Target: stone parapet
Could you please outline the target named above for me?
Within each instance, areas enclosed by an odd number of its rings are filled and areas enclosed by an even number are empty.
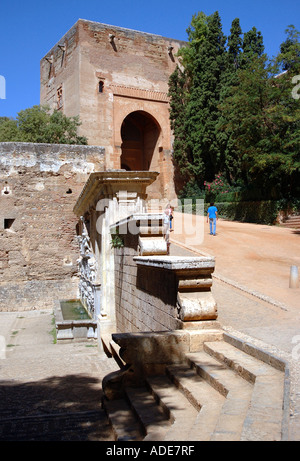
[[[153,269],[172,271],[176,277],[176,286],[172,289],[177,289],[177,303],[178,315],[181,321],[190,321],[213,320],[217,318],[217,306],[211,292],[212,280],[211,274],[213,273],[215,266],[215,260],[211,257],[200,257],[152,256],[148,257],[140,256],[134,258],[138,266],[148,267],[149,269]]]

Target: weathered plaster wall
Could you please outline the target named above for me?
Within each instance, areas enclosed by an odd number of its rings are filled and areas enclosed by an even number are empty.
[[[79,250],[76,234],[77,219],[73,212],[74,205],[90,172],[104,170],[104,148],[91,146],[59,145],[23,143],[0,143],[0,311],[53,308],[53,300],[77,297],[78,286],[77,261]]]

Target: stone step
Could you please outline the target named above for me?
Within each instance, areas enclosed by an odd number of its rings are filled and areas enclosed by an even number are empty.
[[[161,406],[158,406],[153,396],[146,387],[131,388],[127,387],[125,391],[131,407],[139,422],[145,435],[144,440],[157,440],[155,441],[163,440],[170,426],[170,421],[166,416]]]
[[[230,344],[225,342],[211,342],[205,344],[204,349],[218,360],[225,363],[228,367],[232,369],[245,379],[253,384],[253,389],[250,406],[246,416],[243,432],[241,436],[241,440],[281,440],[282,436],[283,407],[284,397],[284,381],[285,377],[284,373],[234,347]]]
[[[287,218],[281,225],[285,227],[299,228],[300,226],[300,217],[299,215],[295,215]]]
[[[166,374],[147,377],[147,387],[126,388],[127,402],[119,401],[109,402],[110,407],[116,405],[112,416],[109,408],[110,420],[118,440],[179,441],[270,441],[283,439],[284,401],[284,392],[285,381],[284,364],[278,359],[247,344],[245,349],[245,344],[235,338],[224,335],[224,340],[205,341],[202,350],[186,354],[186,362],[166,366]],[[117,410],[120,405],[120,416]],[[130,430],[131,425],[134,429]]]
[[[147,378],[147,381],[159,405],[164,409],[165,413],[169,418],[169,420],[172,424],[164,436],[163,441],[187,441],[194,424],[194,422],[198,414],[198,410],[188,401],[180,390],[171,382],[167,376],[163,375],[161,376],[152,376]]]
[[[292,215],[294,216],[289,216],[286,220],[285,222],[290,221],[300,221],[300,215]]]
[[[296,227],[300,226],[300,221],[287,221],[283,223],[282,222],[281,226],[286,227]]]
[[[139,441],[143,440],[144,436],[143,429],[135,416],[132,411],[132,409],[128,402],[124,399],[118,399],[114,400],[103,400],[103,407],[106,413],[116,441]]]
[[[224,403],[219,414],[217,423],[213,434],[211,438],[212,441],[240,441],[244,423],[251,400],[253,386],[248,382],[224,364],[222,364],[213,357],[209,355],[206,352],[202,351],[187,354],[187,359],[189,363],[197,372],[204,379],[225,398]]]
[[[211,438],[217,424],[218,418],[225,400],[225,397],[216,390],[207,382],[202,378],[191,368],[182,364],[183,365],[174,365],[167,367],[167,373],[169,374],[171,379],[182,392],[187,399],[194,407],[198,412],[190,429],[187,440],[202,441],[209,441]]]

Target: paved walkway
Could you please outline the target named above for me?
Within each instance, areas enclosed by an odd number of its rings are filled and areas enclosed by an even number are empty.
[[[199,254],[210,254],[216,257],[216,267],[213,284],[213,292],[218,304],[219,320],[226,330],[274,353],[289,362],[291,377],[291,401],[290,440],[300,440],[300,289],[289,289],[289,265],[300,265],[300,235],[289,229],[238,223],[218,220],[216,237],[209,235],[208,227],[201,217],[184,216],[184,223],[188,232],[179,232],[181,214],[175,216],[175,230],[171,234],[171,252],[178,255]],[[31,312],[0,313],[0,336],[5,338],[6,350],[0,349],[0,440],[11,440],[17,433],[19,440],[45,440],[43,433],[47,433],[47,440],[112,440],[113,436],[101,408],[101,381],[104,376],[117,369],[115,363],[98,350],[93,343],[54,344],[51,332],[53,328],[53,314],[49,311],[29,311]],[[194,225],[197,230],[196,236],[190,235]]]

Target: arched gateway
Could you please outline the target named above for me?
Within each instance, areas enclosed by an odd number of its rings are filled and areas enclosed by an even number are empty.
[[[121,149],[121,168],[130,171],[130,170],[149,171],[153,170],[153,166],[157,164],[159,145],[159,138],[161,133],[161,129],[157,121],[149,114],[143,111],[136,111],[129,114],[124,120],[121,127],[121,136],[122,140]]]

